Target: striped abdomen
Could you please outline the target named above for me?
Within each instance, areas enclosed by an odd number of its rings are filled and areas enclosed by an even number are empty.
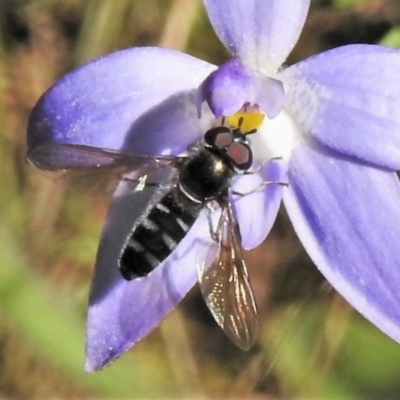
[[[179,190],[175,189],[165,195],[158,204],[153,207],[148,214],[132,232],[126,245],[122,252],[119,262],[120,270],[123,277],[129,281],[135,278],[145,276],[149,273],[167,258],[176,247],[186,234],[195,221],[201,210],[201,205],[195,203],[185,198],[181,199],[186,202],[185,207],[181,206],[179,197],[182,197]],[[187,204],[188,200],[191,204]]]

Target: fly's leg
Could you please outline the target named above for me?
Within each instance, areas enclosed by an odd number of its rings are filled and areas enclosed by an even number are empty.
[[[209,207],[207,207],[206,210],[206,215],[209,228],[210,236],[215,242],[219,243],[219,230],[214,230],[213,222],[211,217],[212,209]]]
[[[240,192],[233,190],[230,191],[231,194],[236,195],[243,197],[251,194],[256,192],[266,186],[272,184],[282,185],[287,187],[289,185],[288,182],[280,181],[265,181],[261,183],[258,186],[251,190],[247,192]],[[265,161],[254,170],[244,172],[243,175],[252,175],[257,173],[267,164],[272,161],[281,160],[284,158],[281,156],[277,156],[272,158]]]
[[[217,225],[215,229],[213,223],[211,216],[213,209],[209,207],[206,207],[206,214],[209,227],[210,236],[215,242],[220,243],[221,241],[221,234],[222,228],[226,218],[225,209],[223,209]]]
[[[207,206],[207,217],[209,228],[211,238],[219,245],[221,250],[222,249],[229,253],[230,246],[227,241],[227,236],[228,232],[227,230],[231,229],[236,229],[239,234],[239,225],[233,226],[229,226],[229,215],[230,205],[225,204],[222,208],[221,213],[216,227],[214,228],[213,222],[211,216],[212,209]]]
[[[265,182],[261,182],[258,186],[251,190],[247,192],[240,192],[233,190],[230,191],[231,194],[243,197],[254,193],[258,191],[262,188],[268,185],[273,184],[281,185],[286,187],[290,184],[288,182],[278,181],[263,181]]]
[[[272,161],[278,161],[283,159],[283,157],[281,156],[278,156],[274,157],[265,161],[255,169],[254,170],[246,171],[242,174],[245,175],[252,175],[257,173],[267,164]]]
[[[155,187],[162,188],[164,184],[153,182],[149,182],[147,181],[148,175],[143,175],[137,179],[126,177],[123,178],[122,181],[134,184],[135,185],[134,192],[140,192],[147,188],[151,187]]]

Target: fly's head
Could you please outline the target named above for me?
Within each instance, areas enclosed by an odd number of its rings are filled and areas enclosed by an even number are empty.
[[[217,126],[209,130],[205,133],[204,140],[206,148],[220,155],[233,171],[237,174],[242,174],[249,170],[253,162],[253,156],[251,148],[246,136],[256,133],[258,129],[261,125],[264,119],[264,115],[253,109],[251,110],[245,110],[224,118],[221,126]],[[228,126],[224,124],[227,122]]]

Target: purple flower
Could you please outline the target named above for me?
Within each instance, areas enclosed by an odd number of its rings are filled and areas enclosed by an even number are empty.
[[[400,186],[395,171],[400,169],[400,53],[393,49],[370,45],[352,45],[328,51],[287,68],[281,66],[299,37],[309,6],[309,0],[204,0],[211,24],[234,58],[219,68],[185,54],[160,48],[135,48],[114,53],[94,61],[66,75],[43,96],[33,111],[28,128],[28,154],[32,162],[45,170],[85,165],[86,159],[69,159],[55,151],[44,158],[36,151],[44,144],[48,145],[69,143],[149,154],[179,154],[200,138],[218,116],[234,114],[246,103],[257,104],[268,117],[250,143],[258,161],[280,156],[282,160],[272,161],[256,175],[239,177],[234,184],[243,192],[266,180],[287,180],[289,186],[271,185],[235,201],[235,210],[240,226],[244,249],[254,248],[265,239],[274,221],[282,198],[294,227],[307,252],[331,284],[364,316],[395,340],[400,341],[400,257],[397,250],[400,240]],[[114,195],[101,237],[90,298],[88,317],[86,370],[93,371],[104,366],[142,338],[163,319],[196,282],[195,253],[191,245],[194,239],[210,237],[207,222],[201,217],[165,263],[145,278],[128,282],[121,278],[117,265],[121,245],[152,195],[153,189],[122,196],[124,188],[120,187]]]

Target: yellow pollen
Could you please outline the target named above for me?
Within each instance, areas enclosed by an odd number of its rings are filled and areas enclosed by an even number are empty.
[[[243,133],[249,132],[255,129],[258,130],[264,121],[265,115],[261,113],[254,111],[240,111],[236,113],[225,117],[226,123],[232,128],[240,128],[240,131]],[[242,118],[242,124],[238,123]]]

